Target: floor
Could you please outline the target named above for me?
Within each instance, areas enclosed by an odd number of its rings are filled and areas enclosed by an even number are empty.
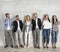
[[[13,48],[9,48],[11,47],[5,48],[1,47],[0,50],[0,52],[60,52],[60,48],[53,49],[51,48],[46,49],[45,47],[45,49],[41,48],[40,49],[32,48],[33,47],[29,48],[17,48],[19,49]]]

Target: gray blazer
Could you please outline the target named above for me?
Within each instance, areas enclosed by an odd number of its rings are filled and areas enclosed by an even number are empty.
[[[32,30],[32,25],[30,21],[30,25],[27,25],[25,20],[23,30],[25,32],[27,32],[27,26],[29,26],[28,32]]]

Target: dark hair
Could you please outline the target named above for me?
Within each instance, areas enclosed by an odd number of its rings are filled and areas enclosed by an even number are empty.
[[[19,17],[19,15],[16,15],[16,17]]]
[[[50,20],[48,14],[45,14],[43,17],[43,21],[46,17],[47,16],[48,16],[48,20],[50,23]]]
[[[54,16],[56,17],[56,22],[58,22],[58,20],[56,16],[57,15],[53,15],[52,18],[52,24],[54,24]]]
[[[6,16],[10,14],[8,13],[6,13],[5,16],[8,17]]]

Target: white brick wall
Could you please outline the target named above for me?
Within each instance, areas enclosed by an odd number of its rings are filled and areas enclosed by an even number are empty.
[[[25,15],[29,14],[31,16],[32,13],[37,12],[40,18],[42,19],[43,15],[46,13],[48,13],[51,19],[51,16],[54,14],[56,14],[59,20],[60,20],[60,0],[0,0],[0,46],[3,46],[4,44],[4,38],[3,27],[3,23],[2,23],[4,18],[5,18],[4,14],[7,12],[11,13],[11,17],[13,18],[16,14],[19,14],[20,15],[20,19],[22,19],[23,20]],[[60,45],[60,34],[59,36],[60,32],[59,30],[58,39],[57,46],[60,47],[59,43]],[[59,28],[60,30],[60,25]],[[51,47],[51,42],[50,45]],[[41,35],[42,35],[42,34],[41,33]],[[42,44],[42,43],[41,42],[41,44]]]

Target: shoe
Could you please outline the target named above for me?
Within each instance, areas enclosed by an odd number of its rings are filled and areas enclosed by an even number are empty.
[[[30,46],[26,45],[27,48],[30,48],[28,47]]]
[[[9,47],[7,46],[7,45],[3,47],[5,48]]]
[[[44,44],[43,47],[44,48],[46,48]]]
[[[12,48],[13,48],[12,44],[11,47]]]
[[[18,48],[18,45],[16,45],[15,48]]]
[[[47,48],[49,48],[48,46]]]
[[[40,49],[40,46],[39,46],[36,48]]]
[[[21,45],[19,46],[23,48],[25,46]]]
[[[49,48],[47,45],[46,48]]]
[[[54,50],[56,47],[57,46],[54,46]]]
[[[54,48],[53,44],[52,47],[53,48]]]
[[[44,45],[43,48],[46,48]]]
[[[49,48],[47,44],[46,47],[47,48]]]
[[[34,46],[34,48],[37,48],[37,46]]]
[[[26,46],[23,47],[26,48]]]
[[[55,48],[56,48],[56,47],[55,46]]]
[[[25,46],[28,47],[28,45]]]
[[[56,49],[56,44],[54,46]]]
[[[29,46],[28,47],[29,49]]]

